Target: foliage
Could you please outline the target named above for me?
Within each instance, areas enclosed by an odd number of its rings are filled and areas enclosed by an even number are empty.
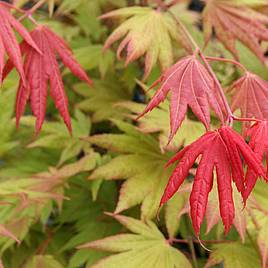
[[[10,3],[0,1],[0,129],[0,268],[63,268],[94,267],[113,268],[148,267],[171,268],[225,267],[266,268],[268,264],[268,233],[267,140],[268,136],[267,69],[265,65],[268,36],[267,2],[263,0],[205,0],[202,12],[190,11],[190,0],[15,0]]]

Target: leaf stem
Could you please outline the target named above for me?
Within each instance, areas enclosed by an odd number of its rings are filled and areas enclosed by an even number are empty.
[[[46,0],[40,0],[30,9],[25,11],[25,14],[21,16],[18,20],[19,21],[21,21],[25,19],[25,18],[29,18],[34,24],[38,25],[37,23],[32,16],[32,14],[44,4],[46,3]]]
[[[253,118],[243,118],[237,117],[233,115],[232,116],[233,120],[237,121],[246,122],[251,122],[249,121],[258,122],[262,122],[262,120]]]
[[[206,244],[216,244],[229,243],[233,243],[236,241],[230,240],[204,240],[192,239],[193,243],[201,244],[200,243],[200,241]],[[188,240],[184,239],[177,239],[173,238],[172,241],[173,242],[181,243],[186,244],[190,243],[189,242]]]
[[[171,15],[172,17],[178,25],[187,38],[196,50],[200,50],[199,46],[197,44],[185,26],[168,8],[170,6],[168,6],[161,0],[154,0],[158,5],[159,7]]]
[[[193,263],[194,268],[198,268],[198,264],[197,259],[195,252],[195,250],[193,240],[194,240],[193,237],[189,237],[188,240],[188,246],[189,246],[192,257]]]
[[[239,67],[242,71],[246,72],[249,71],[245,68],[246,67],[239,62],[231,59],[229,59],[216,57],[212,57],[206,56],[206,58],[205,56],[206,60],[211,61],[220,61],[224,62],[231,63]]]

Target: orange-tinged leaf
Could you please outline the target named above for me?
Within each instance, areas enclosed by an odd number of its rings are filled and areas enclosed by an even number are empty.
[[[192,52],[192,48],[187,39],[181,31],[173,17],[167,12],[162,12],[146,7],[130,7],[116,10],[103,15],[99,18],[105,19],[110,18],[124,18],[126,19],[107,39],[104,46],[106,48],[110,47],[113,43],[124,37],[118,48],[117,53],[118,58],[121,58],[121,55],[124,49],[126,49],[126,64],[127,64],[145,55],[145,69],[144,78],[147,78],[155,64],[159,61],[163,70],[170,66],[173,61],[172,40],[183,45],[187,51]]]
[[[268,17],[237,1],[229,0],[206,0],[206,6],[203,12],[203,19],[205,39],[205,43],[207,43],[212,35],[214,29],[217,37],[230,52],[237,58],[238,54],[236,49],[235,42],[238,40],[250,49],[260,60],[264,62],[264,52],[260,44],[260,41],[268,41],[268,29],[265,27],[268,22]]]

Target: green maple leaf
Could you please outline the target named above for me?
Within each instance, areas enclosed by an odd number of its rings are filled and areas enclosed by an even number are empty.
[[[35,255],[28,263],[27,261],[26,267],[29,268],[39,268],[43,267],[48,268],[63,268],[64,266],[51,255]]]
[[[165,69],[173,64],[173,50],[172,41],[181,44],[189,51],[192,51],[191,45],[188,43],[187,39],[174,19],[168,12],[163,12],[147,7],[137,7],[128,7],[115,10],[101,16],[102,19],[113,18],[123,18],[125,20],[108,38],[104,46],[106,48],[110,47],[114,42],[122,38],[124,38],[117,51],[117,55],[120,60],[121,54],[124,48],[127,48],[126,64],[127,64],[145,55],[145,65],[144,80],[151,72],[153,67],[159,61],[162,69]]]
[[[104,77],[109,70],[113,70],[114,68],[114,53],[110,50],[103,51],[102,46],[102,45],[91,44],[86,46],[85,46],[74,49],[74,55],[77,60],[85,70],[91,70],[97,68],[98,68],[102,78]],[[70,73],[71,72],[67,69],[66,68],[66,72]],[[85,90],[88,91],[88,88]]]
[[[78,110],[75,110],[75,119],[72,119],[73,133],[72,137],[66,130],[60,122],[48,122],[43,126],[42,133],[35,141],[28,145],[28,148],[37,148],[37,147],[54,149],[62,149],[62,150],[58,165],[61,165],[72,158],[78,155],[81,151],[86,152],[90,150],[88,144],[81,139],[88,136],[90,132],[91,128],[91,123],[88,117]],[[22,125],[34,127],[34,117],[28,116],[21,119]]]
[[[116,268],[120,267],[129,268],[143,267],[150,268],[190,268],[191,265],[187,258],[178,250],[171,246],[153,222],[149,221],[145,223],[129,217],[119,215],[113,216],[123,225],[133,233],[120,234],[85,244],[78,248],[86,248],[100,250],[118,254],[107,257],[93,265],[92,268]]]
[[[175,137],[169,145],[168,143],[170,131],[169,114],[168,102],[164,102],[155,109],[138,120],[138,125],[140,130],[145,133],[159,133],[159,142],[161,150],[168,150],[177,151],[178,147],[189,145],[204,133],[204,128],[202,123],[185,118],[183,123]],[[145,110],[146,105],[133,102],[123,102],[118,104],[118,105],[127,109],[133,114],[126,114],[126,116],[134,119]]]
[[[142,204],[141,208],[142,218],[154,218],[159,206],[159,202],[170,174],[170,170],[163,168],[170,156],[161,152],[157,140],[150,135],[141,132],[133,126],[127,123],[113,120],[117,127],[125,133],[119,134],[105,134],[92,136],[87,139],[89,142],[103,148],[107,149],[112,153],[119,153],[107,163],[94,170],[89,179],[92,180],[100,179],[111,180],[126,179],[120,190],[119,200],[115,212],[117,213],[139,204]]]
[[[123,118],[123,114],[126,110],[122,108],[114,106],[116,103],[132,99],[132,93],[122,89],[121,87],[115,79],[109,78],[109,80],[94,80],[94,89],[90,90],[82,84],[77,84],[74,86],[74,90],[77,94],[81,95],[84,99],[79,103],[77,105],[78,108],[86,112],[93,112],[92,119],[93,122],[98,122],[111,119],[109,118],[121,119]]]
[[[242,245],[239,243],[236,242],[232,243],[220,244],[213,247],[213,250],[205,267],[205,268],[212,267],[217,264],[222,263],[223,263],[225,268],[250,268],[261,267],[260,260],[256,251],[253,247],[250,247],[246,245]]]

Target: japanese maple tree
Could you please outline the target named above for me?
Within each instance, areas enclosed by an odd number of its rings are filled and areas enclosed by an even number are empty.
[[[191,267],[189,259],[175,243],[188,244],[193,266],[199,267],[193,243],[207,243],[215,245],[205,267],[210,267],[223,261],[226,267],[252,265],[267,267],[268,257],[268,211],[257,191],[267,191],[268,171],[268,83],[260,70],[265,70],[268,35],[268,5],[260,0],[203,0],[203,12],[198,17],[191,14],[185,6],[189,1],[164,0],[118,1],[111,0],[93,1],[46,0],[26,1],[0,2],[0,83],[5,85],[14,70],[19,77],[16,94],[10,96],[3,90],[0,96],[14,102],[16,119],[12,120],[12,114],[5,114],[6,106],[0,101],[3,111],[0,118],[6,118],[5,125],[23,126],[20,142],[13,142],[5,138],[0,153],[12,152],[4,162],[12,163],[18,153],[12,149],[28,143],[27,150],[37,150],[28,157],[36,162],[37,168],[21,177],[14,170],[0,171],[0,205],[9,207],[0,214],[5,219],[0,222],[0,235],[19,244],[29,234],[45,229],[48,237],[32,254],[31,259],[9,267],[79,267],[86,263],[92,267],[146,267],[152,268]],[[53,19],[66,22],[71,28],[70,36],[56,31],[58,26]],[[49,94],[64,124],[54,121],[49,105]],[[65,236],[72,226],[77,236],[69,237],[62,243],[56,234],[59,228]],[[232,224],[245,246],[225,238],[232,235]],[[46,222],[46,228],[30,228],[53,217],[54,230]],[[78,262],[74,253],[69,266],[69,248],[75,248],[83,261]],[[12,192],[12,182],[2,182],[2,178],[9,178],[11,173],[18,187]],[[43,8],[52,21],[45,21],[37,14]],[[46,158],[47,170],[43,171],[38,153]],[[110,256],[92,254],[98,250],[118,254]],[[217,240],[203,240],[205,235],[213,232]],[[244,62],[253,58],[258,62],[255,68]],[[131,232],[121,234],[118,222]],[[35,130],[35,140],[27,136],[33,126]],[[25,116],[28,102],[33,116]],[[68,98],[64,88],[75,89]],[[222,218],[223,229],[214,230]],[[8,135],[14,130],[7,128],[0,129]],[[237,252],[238,260],[231,259],[232,251]],[[243,50],[251,56],[243,61]],[[61,249],[51,260],[54,248]],[[30,9],[23,8],[25,3],[32,4]],[[183,214],[190,216],[181,224]],[[119,215],[128,209],[130,215]],[[226,241],[231,244],[230,248],[223,245]],[[3,244],[3,251],[11,245]],[[28,240],[22,251],[27,251]],[[140,205],[140,219],[134,219],[139,213]],[[191,219],[192,227],[188,224],[187,219]],[[64,38],[72,40],[69,45]],[[107,182],[113,184],[106,189]],[[123,180],[117,184],[113,180]],[[12,219],[17,214],[22,217]],[[154,221],[159,216],[160,223]],[[223,240],[217,239],[221,233]],[[120,62],[125,56],[125,63]],[[48,247],[53,240],[53,247]]]

